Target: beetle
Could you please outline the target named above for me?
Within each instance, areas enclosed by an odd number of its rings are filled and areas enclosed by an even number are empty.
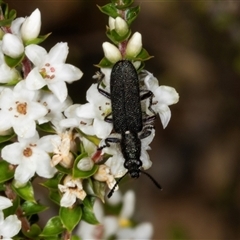
[[[142,162],[140,159],[141,153],[141,139],[150,135],[153,128],[153,122],[156,118],[156,114],[151,108],[153,94],[151,91],[147,91],[141,96],[139,82],[137,71],[131,61],[125,60],[120,60],[114,64],[111,72],[110,81],[110,93],[103,90],[100,86],[102,79],[101,77],[98,83],[98,91],[111,100],[112,112],[106,116],[105,120],[113,123],[113,128],[115,132],[120,134],[122,138],[110,137],[106,138],[105,141],[106,145],[99,148],[99,151],[110,144],[108,143],[120,143],[121,150],[124,158],[125,159],[124,166],[127,170],[126,174],[120,178],[118,180],[114,186],[108,194],[108,198],[110,198],[121,179],[128,174],[133,178],[138,178],[142,172],[149,177],[154,182],[157,187],[161,189],[161,186],[147,173],[141,170]],[[141,101],[147,98],[150,98],[149,110],[154,114],[143,119],[143,115],[141,107]],[[111,114],[113,118],[109,118]]]

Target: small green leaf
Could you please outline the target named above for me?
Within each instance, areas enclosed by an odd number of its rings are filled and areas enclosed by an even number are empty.
[[[133,7],[126,10],[126,20],[129,25],[130,26],[132,22],[136,19],[140,11],[140,7],[138,6],[134,7]]]
[[[98,64],[95,64],[96,67],[101,68],[112,68],[114,64],[110,62],[107,58],[104,57]]]
[[[129,58],[126,56],[127,59],[137,61],[145,61],[150,59],[154,57],[152,56],[150,56],[148,52],[147,53],[146,49],[142,48],[141,52],[134,58]]]
[[[34,193],[32,185],[30,182],[26,183],[26,185],[19,187],[17,187],[15,182],[13,182],[12,185],[13,190],[17,193],[17,195],[24,199],[24,200],[32,202],[36,202],[34,197]]]
[[[82,154],[78,156],[75,160],[73,170],[73,177],[76,178],[88,178],[96,173],[98,169],[98,166],[96,165],[94,165],[92,169],[88,171],[83,171],[79,169],[78,169],[77,165],[81,159],[88,156],[88,154],[86,153],[82,153]]]
[[[20,57],[16,58],[12,58],[6,55],[4,55],[4,59],[7,65],[11,68],[13,68],[20,64],[25,56],[23,53]]]
[[[30,239],[38,239],[39,234],[41,233],[41,228],[36,224],[32,224],[34,225],[31,225],[29,230],[27,231],[22,230],[24,231],[22,231],[25,236]]]
[[[94,194],[99,198],[101,198],[99,199],[103,202],[106,200],[104,200],[106,192],[106,183],[104,182],[100,182],[96,180],[93,179],[92,181]]]
[[[4,136],[0,136],[0,143],[2,143],[10,140],[17,135],[13,132],[9,135]]]
[[[14,175],[14,167],[10,164],[3,160],[0,160],[0,183],[6,182],[8,180],[12,179]]]
[[[47,207],[42,205],[27,201],[25,201],[22,206],[22,209],[25,215],[29,216],[30,215],[37,214],[37,213],[45,211],[45,210],[49,208]]]
[[[62,166],[59,164],[55,166],[58,171],[64,174],[71,174],[72,173],[72,169],[70,168],[66,168]]]
[[[105,14],[114,18],[116,18],[118,15],[119,17],[119,15],[116,8],[113,4],[109,3],[110,4],[107,4],[103,6],[102,7],[97,5],[97,6],[100,10],[101,12]]]
[[[125,9],[129,7],[131,4],[132,6],[133,0],[120,0],[122,1],[116,0],[112,0],[112,2],[116,7],[118,9]]]
[[[83,136],[88,140],[93,143],[97,146],[98,146],[101,140],[95,136],[88,135],[84,133],[78,128],[76,129],[78,132],[79,133]]]
[[[76,206],[72,208],[68,208],[62,207],[60,209],[59,215],[62,222],[65,228],[70,232],[75,228],[81,219],[82,214],[82,210],[80,206]]]
[[[64,176],[64,174],[62,173],[58,173],[56,174],[55,174],[53,178],[49,179],[43,183],[40,185],[42,185],[47,188],[50,189],[58,190],[56,189],[58,189],[58,185],[61,181]]]
[[[41,234],[39,235],[43,237],[52,236],[62,233],[64,230],[61,220],[59,216],[55,216],[48,220],[48,221]]]
[[[32,44],[36,44],[37,45],[41,43],[47,39],[51,34],[52,33],[48,33],[48,34],[40,36],[37,37],[37,38],[24,42],[26,46]]]
[[[95,215],[93,211],[93,206],[95,201],[95,197],[91,197],[89,196],[85,198],[83,202],[83,206],[82,219],[90,224],[99,224],[98,220],[97,220]]]
[[[48,123],[45,123],[38,125],[37,124],[37,128],[42,131],[47,133],[51,133],[55,134],[56,132],[54,128],[53,128],[51,123],[49,121]]]
[[[121,42],[122,42],[130,37],[131,33],[131,30],[130,30],[123,36],[119,36],[117,32],[115,30],[109,31],[111,30],[107,30],[106,34],[107,36],[113,43],[117,45],[118,44]]]
[[[52,201],[58,205],[60,205],[61,195],[60,196],[59,191],[55,190],[50,190],[49,193],[49,197]]]
[[[71,240],[81,240],[81,238],[75,235],[74,234],[71,238]]]

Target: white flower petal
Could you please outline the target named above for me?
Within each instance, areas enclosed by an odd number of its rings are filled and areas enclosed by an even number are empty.
[[[57,43],[54,47],[53,46],[49,52],[48,57],[48,61],[55,64],[64,63],[65,63],[69,50],[68,45],[67,43],[59,42],[61,43]]]
[[[61,103],[65,101],[67,97],[68,92],[67,89],[66,83],[62,81],[63,82],[48,83],[48,88],[51,90]]]
[[[7,197],[0,196],[0,211],[9,207],[13,205],[10,199],[6,198]]]
[[[163,127],[163,128],[167,128],[166,127],[168,124],[170,120],[171,116],[171,112],[168,106],[166,105],[161,105],[159,106],[158,107],[158,111],[157,111],[159,114]]]
[[[28,119],[24,119],[21,121],[19,120],[14,122],[13,128],[15,133],[20,137],[25,138],[29,138],[35,135],[36,131],[36,125],[35,121]]]
[[[14,165],[18,165],[20,162],[22,155],[22,150],[23,150],[20,144],[18,143],[12,143],[12,144],[5,146],[2,150],[2,151],[1,155],[3,159],[10,163]]]
[[[37,67],[36,67],[34,68],[33,68],[31,72],[28,75],[25,80],[26,82],[26,87],[30,90],[36,90],[40,89],[44,86],[46,85],[46,82],[43,78],[39,72],[39,71]]]
[[[60,204],[62,207],[70,207],[74,204],[76,200],[76,196],[75,195],[70,193],[70,191],[68,191],[64,193],[61,199]]]
[[[126,219],[130,219],[132,216],[135,209],[134,210],[135,202],[135,195],[133,191],[131,190],[129,190],[124,194],[123,199],[123,206],[120,213],[120,217]]]
[[[175,89],[171,87],[165,86],[160,86],[153,92],[155,97],[159,103],[163,104],[170,105],[177,103],[179,99],[179,96]]]
[[[113,125],[109,123],[104,121],[104,120],[95,119],[93,125],[93,126],[96,136],[102,139],[107,137],[111,132],[113,127]]]
[[[53,177],[56,172],[56,170],[55,168],[51,166],[50,162],[51,160],[49,155],[45,152],[41,150],[37,152],[35,152],[33,153],[38,155],[36,161],[37,168],[36,169],[36,173],[40,176],[45,178],[49,178]]]
[[[0,234],[0,235],[4,237],[3,239],[10,238],[11,238],[17,234],[20,231],[21,227],[21,223],[18,219],[16,215],[11,215],[7,217],[1,225]]]
[[[28,45],[25,49],[25,53],[28,58],[35,66],[38,66],[43,67],[41,66],[40,66],[43,62],[47,55],[47,51],[44,48],[34,44],[30,44],[32,45]]]
[[[15,176],[14,176],[17,181],[23,184],[27,182],[30,178],[34,176],[36,170],[36,166],[34,162],[29,160],[30,159],[24,159],[21,164],[17,167],[15,172]]]
[[[55,78],[61,81],[65,81],[69,83],[73,83],[72,82],[77,80],[81,78],[83,74],[81,70],[78,68],[70,64],[60,64],[55,66],[55,72],[56,70]]]

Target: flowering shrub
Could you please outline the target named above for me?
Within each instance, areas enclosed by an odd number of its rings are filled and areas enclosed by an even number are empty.
[[[110,237],[123,238],[134,236],[142,236],[143,231],[146,235],[146,239],[151,237],[152,227],[148,224],[137,226],[118,224],[119,220],[125,220],[129,223],[134,205],[134,193],[127,193],[123,199],[123,206],[119,216],[110,218],[114,227],[109,229],[108,225],[109,221],[102,213],[96,217],[95,213],[99,212],[99,200],[104,201],[107,188],[111,190],[116,183],[115,178],[121,178],[127,171],[124,166],[124,159],[118,144],[112,144],[100,150],[105,138],[115,135],[112,123],[106,122],[104,118],[111,113],[111,101],[98,92],[97,83],[91,85],[86,94],[87,104],[73,104],[68,94],[66,84],[80,79],[83,74],[80,69],[66,62],[68,51],[67,43],[59,42],[48,52],[38,45],[50,35],[39,36],[41,27],[41,12],[37,9],[27,18],[16,18],[16,11],[8,9],[7,4],[1,2],[0,21],[0,144],[1,149],[0,174],[0,239],[7,239],[69,239],[83,239],[94,238],[94,233],[97,228],[101,230],[96,239],[104,239]],[[138,72],[141,91],[149,91],[153,92],[152,110],[159,114],[164,128],[168,125],[171,115],[169,105],[176,103],[179,97],[174,88],[158,85],[158,81],[149,71],[143,70],[144,62],[151,57],[142,46],[142,35],[138,32],[131,34],[130,25],[137,16],[139,11],[139,7],[133,7],[131,0],[117,1],[113,0],[108,4],[98,9],[109,16],[109,23],[106,34],[112,43],[104,42],[103,47],[104,56],[98,65],[100,70],[93,78],[102,78],[101,87],[105,91],[109,91],[111,69],[116,62],[122,59],[127,59],[131,61]],[[59,214],[49,219],[44,227],[40,227],[36,221],[38,213],[44,211],[48,208],[35,200],[33,180],[39,177],[43,178],[41,185],[49,190],[49,197],[59,208]],[[142,147],[141,158],[143,170],[152,166],[147,151],[155,133],[153,129],[151,135],[141,140]],[[149,108],[149,98],[141,102],[143,114],[151,115]],[[72,231],[81,222],[74,236]]]

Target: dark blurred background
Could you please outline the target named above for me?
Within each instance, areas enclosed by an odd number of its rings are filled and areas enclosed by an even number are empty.
[[[154,58],[146,62],[146,69],[153,73],[159,80],[160,84],[175,87],[181,97],[178,104],[171,106],[172,118],[167,128],[163,131],[159,118],[156,123],[156,136],[154,141],[151,145],[152,149],[149,153],[153,162],[153,166],[148,172],[160,182],[163,187],[162,193],[144,175],[136,181],[129,179],[121,184],[121,189],[135,188],[137,196],[136,217],[139,221],[149,221],[153,222],[155,230],[153,239],[240,239],[240,131],[239,126],[240,110],[240,1],[148,1],[135,1],[142,7],[139,16],[132,26],[132,31],[139,31],[143,36],[143,45]],[[53,33],[42,45],[48,50],[58,42],[65,41],[69,42],[70,52],[67,62],[78,66],[84,73],[83,79],[69,86],[70,95],[76,103],[86,103],[85,96],[86,91],[93,82],[92,77],[97,69],[92,65],[99,62],[103,55],[101,44],[108,40],[105,34],[105,27],[108,23],[108,18],[97,9],[96,5],[103,5],[109,2],[100,0],[58,1],[30,1],[8,0],[10,7],[16,9],[19,16],[28,16],[37,6],[42,14],[42,27],[41,34]]]

